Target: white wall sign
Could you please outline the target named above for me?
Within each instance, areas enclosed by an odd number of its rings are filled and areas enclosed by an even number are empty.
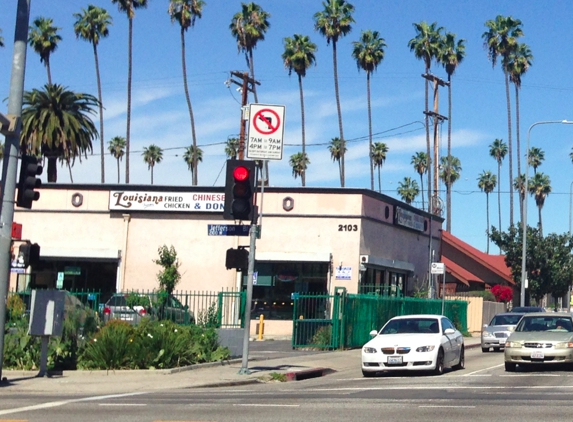
[[[251,159],[274,160],[282,160],[283,148],[285,106],[277,105],[251,104],[249,115],[249,127],[247,143],[247,158]]]
[[[446,270],[445,265],[444,263],[437,262],[433,262],[431,265],[431,274],[445,274]]]
[[[182,192],[140,191],[110,191],[109,200],[109,209],[119,211],[131,210],[144,211],[183,212],[223,212],[225,193],[202,192],[200,193]]]
[[[352,277],[352,267],[350,266],[339,266],[341,267],[336,267],[335,278],[335,279],[340,280],[350,280]]]

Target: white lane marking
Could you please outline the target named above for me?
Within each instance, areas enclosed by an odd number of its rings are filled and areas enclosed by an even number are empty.
[[[41,404],[10,409],[0,410],[0,415],[5,415],[30,411],[45,409],[62,406],[73,403],[90,401],[94,401],[103,400],[111,398],[117,398],[133,396],[137,395],[148,394],[147,392],[139,392],[135,393],[131,393],[111,395],[89,397],[78,399],[74,399],[62,401],[50,402]]]
[[[292,405],[274,404],[233,404],[233,406],[252,407],[300,407],[300,405]]]
[[[419,405],[418,408],[476,408],[476,406],[472,406],[456,405]]]
[[[530,376],[537,377],[560,377],[563,375],[557,374],[501,374],[500,377],[532,377]]]
[[[568,390],[573,389],[573,385],[568,386],[564,385],[538,386],[477,386],[446,385],[442,386],[393,386],[371,387],[351,387],[329,388],[319,388],[305,389],[305,391],[310,392],[347,391],[369,391],[392,390],[434,390],[455,389],[492,390],[498,390],[502,389],[511,390],[521,390],[530,389],[534,390],[547,389],[563,389]]]
[[[481,372],[486,371],[497,368],[503,366],[504,366],[504,364],[500,364],[490,367],[486,368],[471,372],[472,373],[465,374],[462,376],[470,376]]]
[[[102,406],[116,406],[120,407],[125,406],[147,406],[147,404],[145,403],[100,403],[97,405]]]

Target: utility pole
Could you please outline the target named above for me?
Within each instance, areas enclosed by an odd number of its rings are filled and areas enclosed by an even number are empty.
[[[429,198],[430,201],[435,201],[437,205],[437,199],[433,199],[439,197],[439,148],[438,127],[438,123],[448,119],[446,117],[439,114],[439,94],[438,87],[449,86],[449,83],[431,74],[424,74],[421,76],[433,83],[434,91],[434,111],[423,112],[429,117],[434,117],[434,125],[433,172],[434,191],[432,199]],[[435,213],[433,203],[431,202],[430,211],[431,213]]]
[[[260,86],[260,83],[249,76],[248,72],[231,71],[231,75],[241,80],[239,81],[230,78],[229,82],[236,84],[240,87],[242,94],[241,109],[240,132],[238,156],[239,161],[244,159],[245,141],[245,137],[246,109],[245,111],[248,101],[248,92],[254,92],[255,84]]]
[[[11,248],[11,230],[13,221],[19,145],[21,126],[20,121],[22,110],[28,31],[31,0],[18,0],[14,42],[14,47],[11,78],[8,102],[8,116],[2,116],[2,121],[10,121],[7,125],[0,123],[1,130],[5,137],[5,146],[2,173],[2,180],[0,196],[0,340],[0,383],[3,379],[2,374],[4,355],[4,329],[6,322],[6,307],[10,274]]]

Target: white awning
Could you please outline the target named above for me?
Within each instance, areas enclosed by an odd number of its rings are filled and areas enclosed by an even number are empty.
[[[310,252],[260,252],[256,251],[256,261],[285,262],[330,262],[331,258],[330,252],[314,253]]]
[[[80,259],[96,259],[117,260],[121,258],[121,251],[117,249],[100,249],[78,248],[69,248],[47,247],[42,246],[40,254],[41,259],[59,258]]]

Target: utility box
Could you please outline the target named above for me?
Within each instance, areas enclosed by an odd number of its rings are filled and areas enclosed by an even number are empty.
[[[63,326],[65,298],[66,292],[55,290],[32,290],[31,301],[31,307],[29,329],[29,335],[36,336],[61,336],[63,331]]]

